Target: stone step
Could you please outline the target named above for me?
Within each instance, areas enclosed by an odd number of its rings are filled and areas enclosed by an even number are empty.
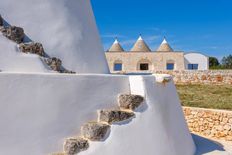
[[[71,137],[73,138],[68,138],[65,140],[63,148],[64,154],[70,155],[74,155],[80,152],[87,150],[89,148],[89,144],[88,140],[85,139],[80,137],[74,138],[76,137]]]
[[[120,108],[124,109],[128,109],[133,111],[137,109],[138,107],[142,105],[144,101],[144,97],[139,95],[127,94],[120,94],[118,97],[118,103]]]
[[[157,83],[161,83],[165,85],[171,81],[172,81],[172,76],[168,75],[161,75],[163,76],[159,75],[161,76],[156,76],[156,81]]]
[[[120,122],[131,119],[135,117],[135,114],[133,112],[120,110],[99,110],[98,113],[98,121],[110,123],[109,124]]]
[[[62,69],[61,70],[62,63],[63,62],[59,59],[55,57],[51,58],[45,58],[44,61],[52,70],[60,72]]]
[[[62,61],[59,59],[55,57],[51,58],[45,53],[43,46],[41,43],[33,43],[35,42],[24,43],[24,38],[25,36],[24,29],[20,27],[12,26],[4,26],[3,19],[0,14],[0,30],[5,37],[19,44],[19,49],[21,52],[28,53],[36,54],[42,57],[43,57],[42,61],[50,67],[50,69],[56,71],[60,73],[64,73],[75,74],[75,72],[65,69],[62,65]]]
[[[85,124],[81,127],[81,134],[83,137],[92,141],[103,141],[107,136],[110,132],[110,125],[106,124],[107,123],[97,122],[89,122]]]
[[[22,43],[24,39],[24,35],[25,36],[23,28],[14,26],[6,26],[8,27],[4,27],[2,30],[3,35],[9,39],[19,44],[20,43]]]
[[[141,95],[124,94],[120,94],[118,97],[118,103],[121,109],[107,109],[99,110],[98,113],[98,122],[89,122],[85,124],[81,127],[81,137],[83,137],[84,138],[77,137],[79,138],[69,138],[64,142],[64,146],[63,150],[64,152],[50,154],[53,155],[74,155],[79,153],[79,152],[87,150],[89,148],[89,144],[88,140],[93,141],[102,141],[106,139],[109,135],[110,134],[111,124],[120,122],[125,121],[131,119],[135,117],[135,113],[132,111],[134,110],[140,106],[141,106],[144,101],[144,97],[140,96]]]
[[[43,46],[41,43],[30,42],[28,43],[23,43],[19,44],[19,48],[21,52],[26,53],[36,54],[43,57],[45,56],[45,54]]]

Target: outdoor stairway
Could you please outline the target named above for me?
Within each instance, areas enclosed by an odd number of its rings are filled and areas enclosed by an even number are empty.
[[[98,120],[96,121],[89,122],[85,124],[81,127],[81,132],[80,136],[75,137],[77,136],[71,137],[66,139],[63,145],[63,152],[59,153],[53,153],[50,155],[74,155],[86,150],[90,147],[89,141],[103,141],[108,138],[108,137],[110,133],[110,129],[112,124],[116,124],[121,122],[130,120],[136,117],[134,111],[138,108],[144,104],[145,98],[139,95],[125,94],[120,94],[118,97],[118,107],[114,109],[103,109],[98,111]]]
[[[144,80],[142,76],[129,76],[130,90],[130,94],[119,94],[117,99],[118,105],[115,109],[103,109],[97,111],[98,117],[97,121],[88,122],[81,127],[81,131],[79,136],[70,137],[65,139],[63,146],[63,152],[57,153],[52,153],[49,155],[74,155],[87,150],[90,146],[89,141],[105,141],[109,136],[112,125],[125,124],[122,122],[127,122],[126,125],[131,120],[136,117],[136,112],[146,104],[146,95],[144,87]],[[171,81],[172,78],[169,76],[163,76],[156,79],[156,81],[164,86]]]
[[[25,34],[23,28],[9,25],[5,23],[4,24],[4,20],[0,14],[0,32],[2,32],[3,36],[16,43],[19,46],[17,46],[21,52],[26,53],[36,54],[40,56],[42,62],[48,66],[51,70],[61,73],[69,73],[74,74],[75,72],[66,69],[62,66],[62,62],[59,58],[53,57],[51,57],[46,53],[45,52],[42,44],[37,42],[34,42],[29,39],[31,41],[26,41],[26,37],[28,38]]]

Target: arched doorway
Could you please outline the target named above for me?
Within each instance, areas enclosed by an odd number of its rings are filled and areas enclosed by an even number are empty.
[[[152,69],[152,64],[149,60],[145,59],[140,60],[137,64],[137,70],[140,71],[151,71]]]

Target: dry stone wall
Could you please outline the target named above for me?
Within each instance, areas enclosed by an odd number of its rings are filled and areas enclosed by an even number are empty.
[[[232,141],[232,111],[218,110],[209,109],[197,108],[183,107],[183,109],[188,126],[190,131],[194,133],[206,136],[225,140],[230,141]]]
[[[181,71],[155,71],[155,73],[169,74],[173,76],[173,79],[176,84],[227,84],[232,85],[232,70],[206,70],[202,71],[198,70],[191,70],[193,71],[188,70],[185,70]]]

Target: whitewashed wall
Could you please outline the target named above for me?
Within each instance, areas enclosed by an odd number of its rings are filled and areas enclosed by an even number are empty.
[[[185,59],[185,69],[188,69],[188,64],[198,64],[198,70],[208,70],[209,68],[209,58],[206,56],[200,53],[187,53],[184,55]]]
[[[36,155],[43,155],[55,152],[61,152],[64,139],[71,136],[78,136],[81,125],[86,122],[96,120],[96,110],[115,107],[117,104],[117,97],[119,93],[129,93],[131,84],[132,92],[140,94],[143,89],[144,91],[147,103],[136,113],[136,117],[130,122],[112,126],[110,135],[106,141],[91,143],[90,148],[86,151],[80,154],[85,155],[139,155],[143,154],[148,155],[193,155],[195,150],[195,146],[187,127],[174,84],[171,82],[165,85],[156,82],[155,76],[148,76],[142,77],[137,80],[129,80],[127,76],[95,75],[67,75],[45,74],[18,74],[0,73],[0,131],[0,155],[23,155],[27,154]]]
[[[80,127],[88,121],[96,120],[97,116],[96,110],[104,108],[111,108],[116,106],[118,93],[129,93],[130,91],[127,77],[103,75],[66,75],[44,74],[18,74],[0,73],[0,125],[0,155],[23,155],[27,154],[34,155],[46,155],[53,152],[62,151],[64,139],[68,137],[78,135]]]
[[[68,69],[80,73],[108,73],[108,68],[103,49],[98,32],[95,21],[90,2],[90,0],[19,0],[0,0],[0,13],[6,22],[7,22],[11,25],[19,26],[24,28],[26,34],[32,41],[40,42],[44,45],[45,51],[51,56],[59,57],[63,62],[63,66]],[[8,71],[26,71],[29,69],[25,69],[19,64],[18,68],[9,68]],[[0,52],[4,51],[8,53],[6,46],[9,45],[0,44]],[[19,61],[14,61],[14,59],[8,59],[6,66],[12,63],[16,64]],[[35,66],[34,71],[41,71],[41,68]],[[5,71],[7,68],[1,63],[0,70],[3,65]],[[0,61],[4,59],[4,55],[1,55]],[[15,48],[14,50],[15,54],[17,52]],[[26,64],[29,66],[32,64],[28,63]],[[11,45],[13,49],[15,46]],[[1,38],[0,42],[2,42]]]
[[[96,142],[90,144],[94,144],[90,149],[85,152],[80,153],[80,155],[194,155],[196,148],[189,131],[186,123],[184,117],[176,91],[173,82],[171,82],[165,85],[161,83],[156,82],[160,75],[154,76],[143,76],[140,80],[140,77],[136,78],[130,78],[131,91],[136,94],[143,94],[143,90],[146,98],[146,105],[140,111],[136,113],[136,117],[130,123],[123,125],[113,125],[111,130],[111,134],[104,144]],[[143,88],[138,88],[141,83]]]
[[[21,52],[18,49],[17,44],[4,37],[4,36],[0,34],[0,71],[20,72],[51,72],[43,63],[38,55],[32,54],[29,55]]]

